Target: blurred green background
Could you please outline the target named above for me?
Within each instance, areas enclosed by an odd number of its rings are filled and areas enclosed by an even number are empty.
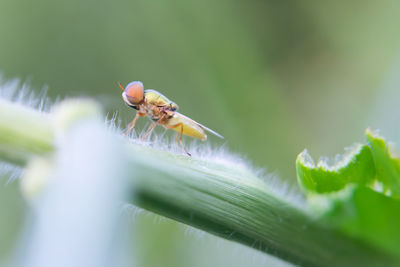
[[[117,82],[127,83],[133,80],[142,80],[146,88],[157,89],[179,105],[181,112],[225,136],[223,141],[211,137],[210,142],[217,146],[224,144],[230,150],[246,158],[256,166],[278,174],[289,183],[295,183],[295,159],[297,154],[307,147],[314,156],[337,154],[355,141],[363,141],[363,130],[369,126],[385,127],[393,114],[382,97],[395,83],[386,82],[396,75],[400,37],[400,1],[312,1],[208,0],[198,1],[170,0],[100,1],[0,0],[0,71],[5,79],[16,78],[29,83],[35,91],[47,86],[51,99],[81,96],[90,96],[99,100],[108,113],[118,111],[124,126],[134,116],[134,112],[123,104]],[[142,216],[133,223],[141,229],[135,239],[139,244],[139,266],[266,266],[278,266],[282,263],[243,247],[213,237],[197,238],[196,234],[185,235],[184,227],[169,220],[156,221],[153,216]],[[15,182],[0,188],[0,259],[5,259],[11,255],[18,231],[26,212],[26,206],[18,192],[18,184]],[[382,108],[390,111],[382,114],[386,120],[378,115]],[[390,92],[398,97],[398,86]],[[399,130],[388,127],[390,135]],[[138,128],[145,126],[143,120]]]

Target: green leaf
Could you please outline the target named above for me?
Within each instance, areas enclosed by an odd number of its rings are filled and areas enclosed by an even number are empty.
[[[296,162],[298,183],[306,193],[323,193],[334,192],[343,189],[347,184],[352,183],[363,185],[372,185],[376,174],[375,170],[373,157],[370,148],[366,145],[361,145],[359,144],[354,146],[339,160],[333,166],[329,166],[325,161],[319,161],[316,166],[313,160],[306,150],[299,154]]]
[[[328,166],[324,161],[320,161],[316,166],[307,151],[302,152],[297,159],[297,178],[302,189],[306,192],[308,201],[317,221],[363,242],[395,257],[400,257],[400,201],[398,197],[400,193],[400,158],[394,156],[390,146],[383,138],[367,129],[366,133],[368,144],[356,146],[346,155],[332,166]]]
[[[383,191],[388,195],[392,195],[398,197],[400,196],[400,158],[393,155],[390,144],[385,141],[382,137],[368,129],[366,131],[366,136],[372,151],[372,153],[375,163],[376,168],[377,180],[382,183]]]
[[[355,237],[398,257],[400,256],[400,200],[387,196],[372,189],[361,186],[350,186],[338,193],[321,195],[311,200],[314,203],[318,203],[321,197],[330,202],[329,208],[321,218],[325,223],[340,229],[350,236]]]

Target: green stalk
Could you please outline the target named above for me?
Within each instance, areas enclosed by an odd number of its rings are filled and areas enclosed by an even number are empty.
[[[127,201],[149,210],[203,230],[229,240],[235,241],[304,266],[398,266],[396,260],[341,233],[318,224],[307,209],[301,208],[277,194],[265,183],[251,172],[233,163],[219,163],[212,159],[196,159],[130,143],[125,140],[130,164],[126,164],[124,172],[132,174],[131,198]],[[12,162],[22,164],[27,160],[25,156],[18,159],[18,155],[42,155],[52,151],[53,143],[53,130],[48,118],[33,110],[9,103],[0,109],[0,118],[8,117],[8,123],[0,122],[0,157],[9,161],[7,153],[10,149],[20,152],[14,153]],[[27,122],[37,126],[28,131],[23,130]],[[15,112],[8,112],[8,108]]]
[[[42,154],[52,150],[53,146],[53,131],[51,127],[50,119],[48,114],[39,112],[33,109],[1,99],[0,100],[0,158],[12,163],[19,165],[25,165],[32,155]]]

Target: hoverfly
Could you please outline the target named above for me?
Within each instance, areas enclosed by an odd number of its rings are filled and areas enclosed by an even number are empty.
[[[128,135],[134,128],[137,120],[140,116],[142,117],[147,116],[152,122],[145,133],[142,138],[146,139],[158,124],[162,125],[165,129],[172,129],[176,131],[176,142],[179,141],[185,153],[190,156],[191,155],[185,148],[182,138],[183,134],[189,136],[205,141],[207,137],[205,130],[223,139],[223,136],[187,117],[177,112],[178,108],[177,104],[171,101],[166,97],[155,90],[149,89],[144,90],[143,82],[135,81],[128,84],[125,88],[120,84],[119,85],[123,91],[122,98],[127,105],[137,110],[135,118],[129,123],[125,135]]]

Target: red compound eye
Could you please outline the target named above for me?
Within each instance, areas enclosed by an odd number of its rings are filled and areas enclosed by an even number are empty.
[[[141,81],[135,81],[130,83],[129,83],[124,90],[126,97],[131,104],[140,104],[144,99],[144,87]],[[121,88],[123,88],[122,85]]]

